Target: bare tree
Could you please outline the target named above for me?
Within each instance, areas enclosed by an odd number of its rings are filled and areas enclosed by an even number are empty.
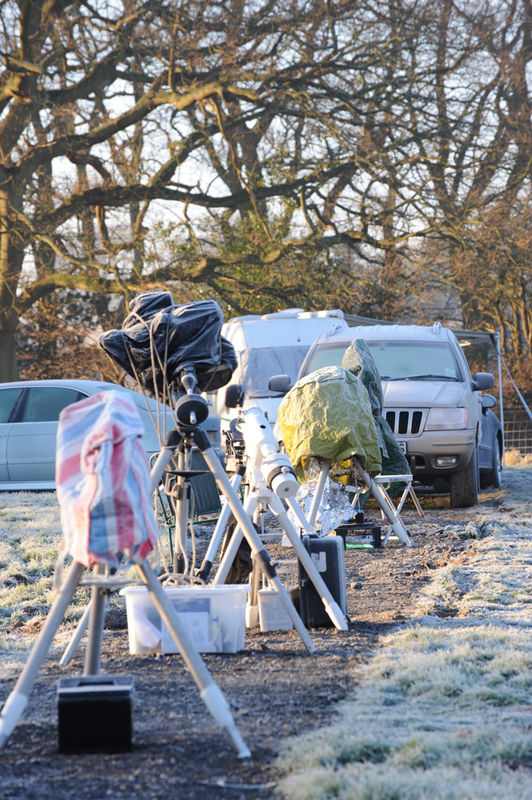
[[[129,292],[170,280],[219,287],[233,277],[235,262],[201,245],[188,270],[178,270],[174,264],[146,270],[144,240],[155,200],[177,205],[188,226],[191,209],[206,209],[226,223],[235,211],[264,237],[265,247],[243,259],[243,265],[260,267],[267,292],[282,299],[290,289],[280,291],[267,273],[289,253],[339,242],[337,234],[324,238],[335,202],[354,170],[352,153],[329,148],[321,139],[331,110],[321,100],[327,74],[336,81],[351,61],[354,2],[280,2],[243,3],[236,0],[143,3],[71,2],[67,0],[20,2],[3,0],[0,40],[5,65],[0,80],[0,379],[16,376],[15,342],[18,317],[56,289],[76,287],[89,292]],[[291,212],[273,236],[267,204],[280,197]],[[294,205],[298,209],[304,233],[300,236],[292,223]],[[374,58],[368,44],[360,63]],[[113,209],[124,209],[130,216],[113,214]],[[273,141],[277,151],[266,154]]]
[[[90,2],[1,0],[0,48],[5,65],[0,77],[0,380],[16,376],[15,342],[18,319],[40,299],[62,289],[127,296],[141,288],[168,285],[186,300],[208,291],[232,309],[275,308],[301,298],[308,306],[337,298],[347,311],[360,311],[360,303],[390,315],[400,311],[408,278],[411,239],[434,236],[454,249],[474,249],[472,232],[490,204],[519,198],[526,181],[530,149],[526,64],[529,58],[529,37],[524,24],[530,1],[372,0],[281,0],[222,0]],[[465,319],[472,320],[466,285],[455,273]]]
[[[529,0],[507,2],[454,2],[443,0],[433,6],[426,22],[423,54],[414,49],[408,58],[413,73],[420,76],[422,63],[433,67],[427,78],[435,90],[431,101],[422,108],[413,101],[408,118],[419,168],[419,178],[428,188],[420,211],[428,225],[432,219],[435,227],[430,246],[432,265],[423,267],[431,287],[448,292],[461,312],[462,326],[472,328],[484,327],[500,331],[504,353],[515,372],[528,382],[532,373],[531,344],[531,283],[529,263],[532,147],[531,100],[527,79],[532,51],[531,25],[532,7]],[[420,89],[412,84],[412,96]]]

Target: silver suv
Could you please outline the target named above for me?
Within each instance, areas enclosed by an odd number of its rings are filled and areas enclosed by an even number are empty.
[[[299,378],[322,367],[341,364],[345,350],[354,339],[365,339],[376,362],[381,376],[384,400],[383,413],[408,460],[416,483],[433,488],[435,492],[450,493],[451,507],[466,507],[478,503],[479,471],[479,451],[484,417],[481,391],[495,386],[492,373],[476,373],[472,379],[467,361],[453,332],[436,322],[433,326],[396,325],[357,326],[323,341],[318,339],[310,348],[300,370]]]

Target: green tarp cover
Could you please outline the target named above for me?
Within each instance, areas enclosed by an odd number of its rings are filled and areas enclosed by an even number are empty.
[[[381,415],[383,408],[383,397],[381,380],[377,365],[373,356],[365,340],[361,339],[354,339],[346,350],[342,359],[341,366],[345,369],[353,373],[363,384],[368,392],[370,402],[373,415]]]
[[[316,370],[298,381],[282,399],[278,412],[278,421],[283,441],[300,481],[305,479],[305,466],[310,458],[339,463],[356,455],[364,468],[373,475],[381,472],[381,459],[377,435],[367,390],[359,379],[351,372],[341,367],[331,366]]]
[[[386,475],[408,474],[410,470],[409,464],[401,450],[389,425],[382,415],[383,405],[383,397],[381,380],[377,365],[366,342],[361,339],[354,339],[346,351],[342,360],[342,367],[355,375],[367,389],[375,424],[381,455],[382,473]]]

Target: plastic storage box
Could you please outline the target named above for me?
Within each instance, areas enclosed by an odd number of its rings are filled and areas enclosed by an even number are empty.
[[[293,628],[293,624],[288,612],[283,604],[281,594],[274,589],[267,588],[258,591],[259,624],[261,632],[277,630],[289,630]]]
[[[236,653],[244,647],[245,624],[245,606],[250,587],[245,585],[225,585],[209,587],[165,587],[165,592],[171,600],[190,637],[200,653]],[[145,654],[159,651],[163,653],[175,653],[179,651],[166,625],[161,618],[146,587],[142,586],[130,586],[121,590],[120,594],[125,596],[129,639],[129,649],[131,654]]]

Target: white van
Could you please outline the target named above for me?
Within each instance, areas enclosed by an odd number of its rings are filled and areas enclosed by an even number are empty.
[[[296,381],[299,370],[310,345],[319,337],[335,335],[348,330],[348,325],[341,310],[305,311],[299,307],[263,315],[249,315],[232,318],[223,324],[221,334],[233,344],[239,363],[230,382],[241,386],[241,408],[256,406],[260,408],[273,426],[277,418],[277,411],[283,395],[270,389],[268,385],[271,376],[283,373],[290,376],[292,383]],[[222,417],[222,427],[237,411],[226,407],[225,401],[226,385],[215,392],[205,395],[212,404],[212,412]]]

